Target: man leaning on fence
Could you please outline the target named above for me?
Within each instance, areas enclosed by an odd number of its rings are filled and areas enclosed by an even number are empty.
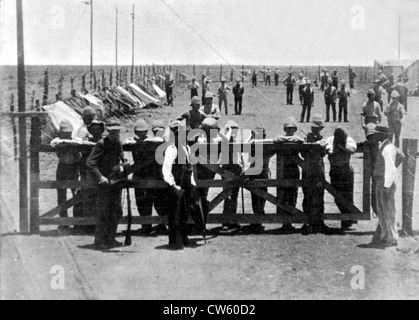
[[[391,131],[388,127],[377,126],[375,130],[375,138],[379,144],[379,149],[376,160],[374,171],[374,177],[376,180],[376,200],[377,214],[379,221],[379,225],[373,239],[373,244],[379,244],[385,247],[398,246],[398,234],[396,216],[395,198],[397,174],[397,169],[402,163],[404,159],[404,154],[392,144],[389,138]]]
[[[108,134],[107,137],[98,142],[94,148],[87,161],[87,168],[93,179],[98,186],[98,196],[97,203],[98,209],[96,217],[95,245],[97,249],[104,250],[116,247],[123,245],[115,240],[119,221],[122,216],[121,196],[122,192],[120,187],[111,184],[111,180],[112,174],[120,174],[123,169],[120,165],[123,158],[123,151],[120,139],[121,124],[119,120],[111,119],[106,124]]]

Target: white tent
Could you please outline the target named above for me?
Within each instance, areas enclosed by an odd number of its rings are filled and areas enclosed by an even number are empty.
[[[139,99],[136,97],[132,95],[126,90],[123,88],[119,86],[115,88],[116,91],[125,97],[128,101],[136,106],[141,107],[139,108],[144,108],[146,105],[143,100]]]
[[[75,138],[78,131],[84,124],[81,116],[72,108],[61,101],[59,101],[51,105],[46,106],[42,106],[43,110],[48,113],[50,119],[55,129],[59,131],[60,127],[60,123],[64,120],[66,120],[70,122],[74,129],[73,134],[73,138]]]
[[[161,102],[157,99],[156,99],[145,92],[136,85],[134,84],[130,84],[129,86],[132,90],[136,97],[148,105],[149,104],[158,104]]]
[[[160,87],[155,84],[153,84],[153,88],[160,99],[162,99],[166,98],[166,94]]]

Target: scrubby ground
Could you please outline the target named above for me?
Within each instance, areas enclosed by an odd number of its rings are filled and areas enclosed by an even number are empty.
[[[419,299],[419,237],[401,239],[398,248],[376,249],[368,247],[378,219],[361,223],[345,235],[282,235],[278,233],[279,225],[266,225],[266,233],[258,235],[243,233],[227,236],[212,234],[206,246],[197,236],[199,247],[179,252],[166,250],[167,237],[163,236],[154,238],[134,237],[132,247],[103,252],[91,250],[92,236],[61,235],[53,228],[42,228],[42,235],[26,236],[17,234],[18,226],[18,197],[17,162],[13,161],[10,154],[2,153],[1,172],[1,226],[0,299],[284,299]],[[266,126],[269,138],[282,133],[282,123],[290,114],[298,119],[301,112],[296,92],[293,107],[285,105],[285,91],[283,87],[266,87],[262,85],[255,90],[247,84],[243,116],[232,116],[223,118],[222,125],[229,119],[234,119],[242,128],[253,129],[258,123]],[[365,139],[360,126],[360,115],[362,103],[365,99],[367,86],[363,86],[353,95],[350,105],[350,124],[342,124],[359,143]],[[142,111],[137,117],[172,119],[188,109],[189,92],[178,88],[175,107],[152,111]],[[409,102],[409,117],[402,135],[407,138],[418,138],[416,122],[419,118],[419,100],[412,98]],[[52,290],[52,266],[62,266],[65,273],[65,290]],[[42,163],[42,179],[53,179],[56,162],[54,155],[44,155]],[[56,192],[41,191],[41,213],[55,206]],[[354,165],[357,173],[356,204],[362,206],[360,155],[354,157]],[[326,113],[321,94],[316,88],[316,105],[312,113]],[[2,118],[2,139],[11,137],[10,124]],[[251,213],[250,194],[245,192],[245,211]],[[337,212],[331,198],[327,196],[327,212]],[[401,186],[400,184],[397,199],[399,218],[401,222]],[[331,136],[336,125],[332,124],[325,129],[325,136]],[[365,276],[364,289],[358,291],[356,285],[362,285],[362,270]],[[418,205],[416,201],[414,213],[417,221]],[[307,132],[310,125],[304,124],[301,128]],[[268,212],[274,213],[273,206],[267,206]],[[275,162],[273,158],[271,166],[275,175]],[[126,123],[128,130],[132,130],[132,123]],[[415,230],[419,230],[419,224],[415,220]],[[339,227],[338,223],[331,222],[330,226]],[[234,110],[230,104],[230,115]],[[208,226],[212,230],[218,226]]]

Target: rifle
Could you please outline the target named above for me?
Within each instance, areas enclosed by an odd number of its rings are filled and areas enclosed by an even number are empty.
[[[125,244],[125,246],[131,246],[132,244],[131,233],[132,223],[133,221],[131,203],[130,190],[131,189],[127,188],[127,196],[128,214],[128,225],[126,233]]]
[[[244,187],[241,188],[242,204],[242,212],[243,216],[245,214],[245,210],[244,195]],[[241,159],[243,170],[244,170],[245,165],[244,163],[243,154],[241,154]]]

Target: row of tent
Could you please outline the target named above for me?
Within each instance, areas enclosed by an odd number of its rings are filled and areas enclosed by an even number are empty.
[[[82,116],[84,108],[89,106],[96,110],[99,119],[104,120],[108,117],[115,116],[120,116],[135,115],[139,109],[150,108],[162,108],[162,102],[160,101],[166,97],[166,93],[155,84],[152,84],[148,90],[144,85],[132,83],[125,88],[119,86],[112,88],[108,88],[99,92],[82,94],[77,92],[69,99],[62,101],[58,101],[53,104],[42,107],[44,111],[48,113],[50,121],[46,121],[50,128],[46,128],[47,138],[53,138],[59,130],[60,123],[64,120],[68,120],[72,124],[75,134],[83,124]]]

